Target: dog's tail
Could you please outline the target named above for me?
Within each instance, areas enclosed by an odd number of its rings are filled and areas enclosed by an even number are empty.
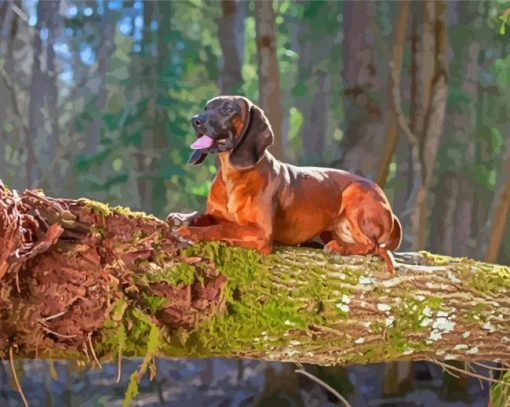
[[[402,227],[397,217],[393,215],[393,228],[389,239],[384,246],[385,246],[385,248],[391,251],[394,251],[398,249],[402,241]]]

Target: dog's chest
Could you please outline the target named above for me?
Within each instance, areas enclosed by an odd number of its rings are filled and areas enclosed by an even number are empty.
[[[256,197],[260,195],[264,190],[264,183],[262,179],[248,172],[247,174],[232,176],[227,176],[222,179],[224,190],[224,211],[228,218],[238,221],[240,216],[243,217],[248,212],[252,210],[253,205],[256,205]]]
[[[227,197],[226,204],[226,211],[235,217],[235,214],[239,213],[244,207],[252,201],[253,189],[249,184],[245,183],[235,182],[231,182],[227,181],[226,186],[226,193]]]

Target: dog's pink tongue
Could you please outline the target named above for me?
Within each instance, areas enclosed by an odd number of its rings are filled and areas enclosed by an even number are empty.
[[[195,150],[208,148],[209,147],[213,144],[214,140],[210,137],[206,135],[203,135],[193,143],[190,147]]]

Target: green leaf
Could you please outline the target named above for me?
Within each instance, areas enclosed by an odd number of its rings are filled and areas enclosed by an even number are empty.
[[[138,393],[139,392],[138,385],[141,379],[146,372],[149,366],[158,350],[160,344],[159,341],[160,334],[159,329],[152,321],[148,315],[135,308],[133,311],[133,315],[142,322],[150,326],[150,330],[147,345],[146,353],[142,362],[138,369],[131,374],[129,383],[123,401],[123,407],[129,407],[132,402]]]
[[[490,399],[493,407],[502,407],[507,406],[510,401],[510,372],[506,372],[502,378],[501,377],[501,382],[492,387]]]

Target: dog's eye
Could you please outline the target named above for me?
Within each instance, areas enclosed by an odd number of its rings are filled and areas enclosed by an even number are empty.
[[[234,112],[234,109],[232,105],[229,104],[225,106],[224,109],[223,109],[226,114],[230,114]]]

